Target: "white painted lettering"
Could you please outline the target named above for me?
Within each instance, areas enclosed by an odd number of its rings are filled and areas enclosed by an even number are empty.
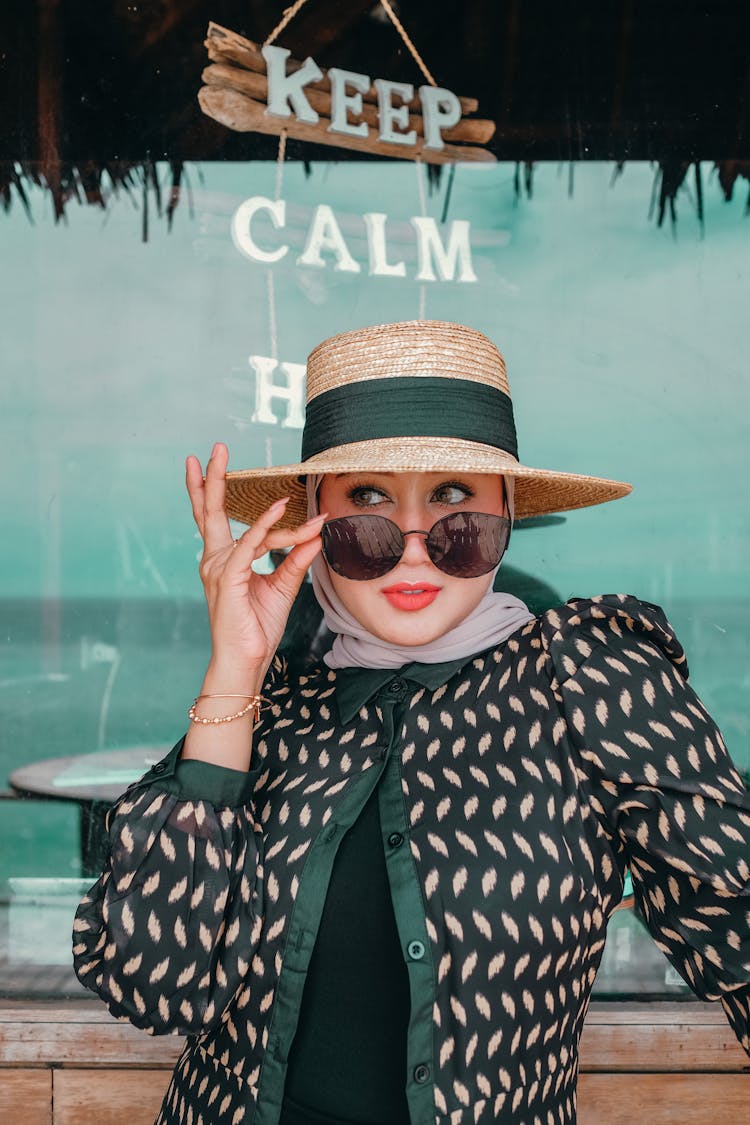
[[[284,257],[288,251],[288,245],[283,245],[274,250],[263,250],[253,239],[250,228],[251,220],[258,211],[267,211],[276,229],[285,227],[285,200],[273,201],[264,197],[251,197],[243,202],[234,213],[231,224],[231,232],[234,243],[238,250],[252,260],[264,263],[274,263]]]
[[[385,226],[388,216],[384,213],[367,213],[363,216],[367,231],[369,255],[369,274],[375,276],[390,276],[405,277],[406,267],[403,260],[397,263],[390,264],[387,260],[386,233]]]
[[[303,250],[296,259],[296,264],[321,269],[331,267],[340,272],[361,273],[363,266],[352,254],[343,232],[356,238],[355,248],[359,259],[363,259],[359,222],[363,222],[366,230],[369,276],[404,278],[408,274],[403,250],[398,251],[405,241],[402,224],[394,224],[393,231],[397,248],[389,260],[388,214],[380,212],[365,213],[359,220],[353,214],[345,213],[341,225],[331,206],[320,203],[309,215]],[[470,223],[466,220],[454,220],[442,228],[433,217],[414,216],[409,221],[416,235],[417,266],[414,278],[418,281],[443,281],[474,282],[478,280],[472,262]],[[289,242],[282,242],[273,249],[258,245],[258,214],[267,228],[288,232],[286,203],[283,199],[273,200],[260,196],[254,196],[244,201],[236,210],[231,221],[232,238],[237,249],[249,260],[271,266],[286,257],[299,232],[286,234]],[[296,222],[305,223],[304,209]]]
[[[438,151],[444,147],[442,136],[442,131],[456,125],[460,120],[462,115],[460,102],[457,96],[447,89],[425,85],[420,88],[419,94],[423,110],[425,143],[424,147]]]
[[[414,98],[414,87],[409,84],[377,78],[374,84],[378,97],[378,110],[380,127],[379,140],[385,142],[413,146],[416,142],[416,130],[405,131],[409,124],[409,116],[408,103]],[[392,100],[394,95],[401,99],[402,105],[395,106]],[[395,131],[395,127],[400,128],[401,132]]]
[[[436,221],[431,217],[411,217],[411,222],[417,232],[418,262],[417,281],[436,281],[435,268],[441,281],[454,280],[457,266],[459,267],[458,282],[476,282],[478,279],[472,267],[470,243],[470,226],[468,220],[454,220],[449,225],[447,247],[443,245]]]
[[[332,106],[331,123],[327,131],[351,136],[368,137],[368,128],[366,122],[355,124],[349,121],[348,114],[358,116],[362,114],[362,96],[371,86],[370,76],[333,67],[327,72],[331,82],[331,100]],[[356,92],[351,95],[347,90],[347,86],[351,86]]]
[[[282,428],[302,429],[304,425],[305,385],[306,368],[304,364],[284,362],[279,363],[271,357],[250,355],[248,361],[256,376],[255,389],[255,409],[250,422],[277,425],[278,419],[272,408],[273,400],[280,400],[286,404],[286,415],[281,423]],[[282,385],[274,382],[274,373],[278,368],[286,378],[286,383]]]
[[[323,73],[311,57],[307,58],[299,70],[286,74],[286,61],[291,52],[287,49],[274,46],[263,46],[262,53],[267,65],[268,91],[266,113],[284,117],[289,117],[292,109],[298,120],[310,124],[317,124],[319,117],[303,93],[304,86],[323,77]]]
[[[338,271],[360,273],[360,266],[348,250],[340,228],[331,207],[321,203],[315,210],[303,252],[297,259],[296,264],[324,268],[326,264],[322,256],[322,251],[331,251],[335,256],[336,260],[334,268]]]

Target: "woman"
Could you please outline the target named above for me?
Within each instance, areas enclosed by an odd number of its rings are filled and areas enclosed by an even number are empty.
[[[243,1122],[258,1125],[407,1125],[574,1121],[578,1042],[611,911],[620,899],[626,866],[631,869],[640,907],[657,943],[700,997],[721,1000],[736,1034],[750,1052],[750,799],[709,716],[689,687],[684,652],[659,608],[623,595],[574,600],[537,617],[491,585],[515,518],[602,502],[630,491],[618,482],[535,469],[519,463],[504,360],[488,339],[471,329],[437,322],[413,322],[348,332],[317,347],[308,360],[308,409],[300,464],[226,474],[228,450],[216,445],[204,478],[196,458],[188,458],[187,485],[204,548],[201,570],[211,621],[212,655],[185,740],[124,795],[109,815],[111,854],[106,871],[78,909],[74,942],[77,973],[117,1014],[155,1033],[175,1031],[189,1036],[157,1122]],[[310,566],[315,592],[335,640],[323,663],[292,681],[275,656],[295,594]],[[257,575],[251,566],[265,551],[292,548],[273,575]],[[235,543],[228,515],[253,525]]]

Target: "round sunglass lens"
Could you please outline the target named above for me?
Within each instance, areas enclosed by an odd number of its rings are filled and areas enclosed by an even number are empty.
[[[482,513],[461,512],[445,517],[434,525],[427,541],[427,549],[434,564],[445,573],[454,576],[468,578],[477,577],[490,572],[500,561],[508,542],[509,521],[503,517]]]
[[[323,553],[331,569],[342,576],[353,580],[362,581],[380,577],[396,566],[403,553],[403,537],[397,525],[384,517],[365,515],[339,518],[326,523],[322,529]]]

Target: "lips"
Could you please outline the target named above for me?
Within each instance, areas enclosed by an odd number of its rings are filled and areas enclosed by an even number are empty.
[[[428,583],[399,583],[383,589],[382,593],[393,607],[407,612],[420,610],[431,604],[440,592],[441,587]]]

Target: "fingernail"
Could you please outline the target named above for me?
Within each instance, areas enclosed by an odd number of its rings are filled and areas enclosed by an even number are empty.
[[[288,504],[289,498],[288,496],[276,500],[271,506],[272,509]]]
[[[320,514],[307,520],[305,526],[309,526],[325,520],[326,518],[326,514]]]
[[[215,455],[217,450],[218,444],[219,443],[215,443],[212,448],[211,453],[211,455],[212,459]]]

